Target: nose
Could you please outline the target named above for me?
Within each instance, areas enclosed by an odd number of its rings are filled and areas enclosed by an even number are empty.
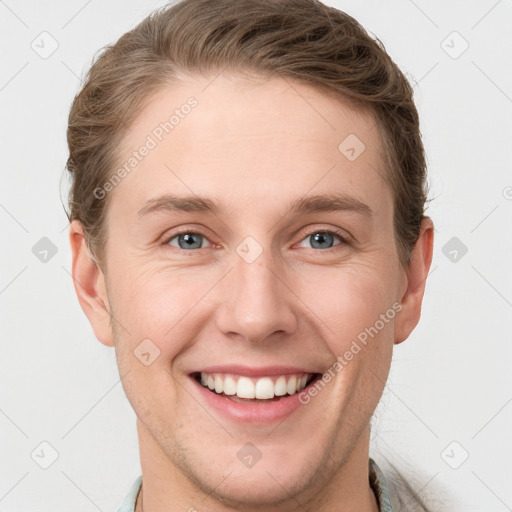
[[[269,250],[264,250],[256,260],[250,263],[235,254],[233,268],[223,280],[223,299],[216,313],[217,328],[226,336],[243,339],[251,343],[260,343],[278,336],[286,336],[294,333],[297,327],[297,315],[294,309],[294,293],[287,285],[282,269],[279,276],[279,269],[273,261]]]

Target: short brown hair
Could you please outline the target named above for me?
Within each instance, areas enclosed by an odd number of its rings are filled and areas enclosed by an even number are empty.
[[[100,262],[106,234],[105,215],[109,198],[100,199],[93,193],[113,173],[121,141],[146,100],[152,93],[179,80],[179,76],[197,74],[205,76],[227,69],[236,72],[248,72],[264,78],[274,75],[304,83],[369,111],[374,115],[382,141],[385,158],[386,178],[393,192],[395,241],[402,265],[409,264],[411,250],[417,241],[427,199],[426,160],[419,127],[419,118],[413,99],[413,89],[404,75],[386,52],[381,40],[371,37],[354,18],[317,0],[183,0],[155,11],[115,43],[104,48],[89,70],[84,86],[74,99],[70,112],[67,134],[69,153],[67,168],[72,176],[68,218],[81,220],[90,249]]]

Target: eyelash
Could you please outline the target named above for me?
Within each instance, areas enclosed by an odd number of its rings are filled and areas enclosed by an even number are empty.
[[[314,229],[304,234],[300,241],[301,242],[310,236],[319,233],[333,235],[339,239],[340,243],[325,249],[305,248],[317,252],[329,252],[336,249],[339,246],[350,245],[350,243],[345,235],[340,231],[333,229],[328,230]],[[170,241],[182,234],[190,234],[199,235],[209,241],[208,237],[201,232],[188,229],[182,229],[165,238],[161,245],[170,246]],[[198,252],[201,249],[196,249],[188,250],[173,246],[171,246],[174,250],[191,255]]]

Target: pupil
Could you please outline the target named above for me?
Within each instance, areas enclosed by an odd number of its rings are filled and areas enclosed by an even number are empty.
[[[201,242],[200,235],[192,234],[185,234],[181,236],[181,238],[184,242],[185,247],[183,247],[183,245],[180,240],[180,244],[179,244],[181,248],[200,248],[201,244]],[[199,237],[199,242],[198,242],[193,238],[195,237]]]
[[[321,246],[321,244],[326,242],[330,240],[332,242],[333,235],[326,233],[317,233],[313,235],[313,241],[312,246],[316,248],[324,248],[326,248]],[[329,248],[331,245],[333,244],[329,244]]]

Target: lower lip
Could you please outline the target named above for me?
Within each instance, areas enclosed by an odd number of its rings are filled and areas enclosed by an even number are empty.
[[[269,401],[266,403],[236,402],[228,398],[224,395],[217,394],[202,386],[195,378],[191,377],[192,381],[198,390],[201,398],[212,408],[230,419],[239,422],[264,424],[262,423],[272,423],[282,420],[304,405],[299,400],[299,393],[283,396],[279,401]]]

